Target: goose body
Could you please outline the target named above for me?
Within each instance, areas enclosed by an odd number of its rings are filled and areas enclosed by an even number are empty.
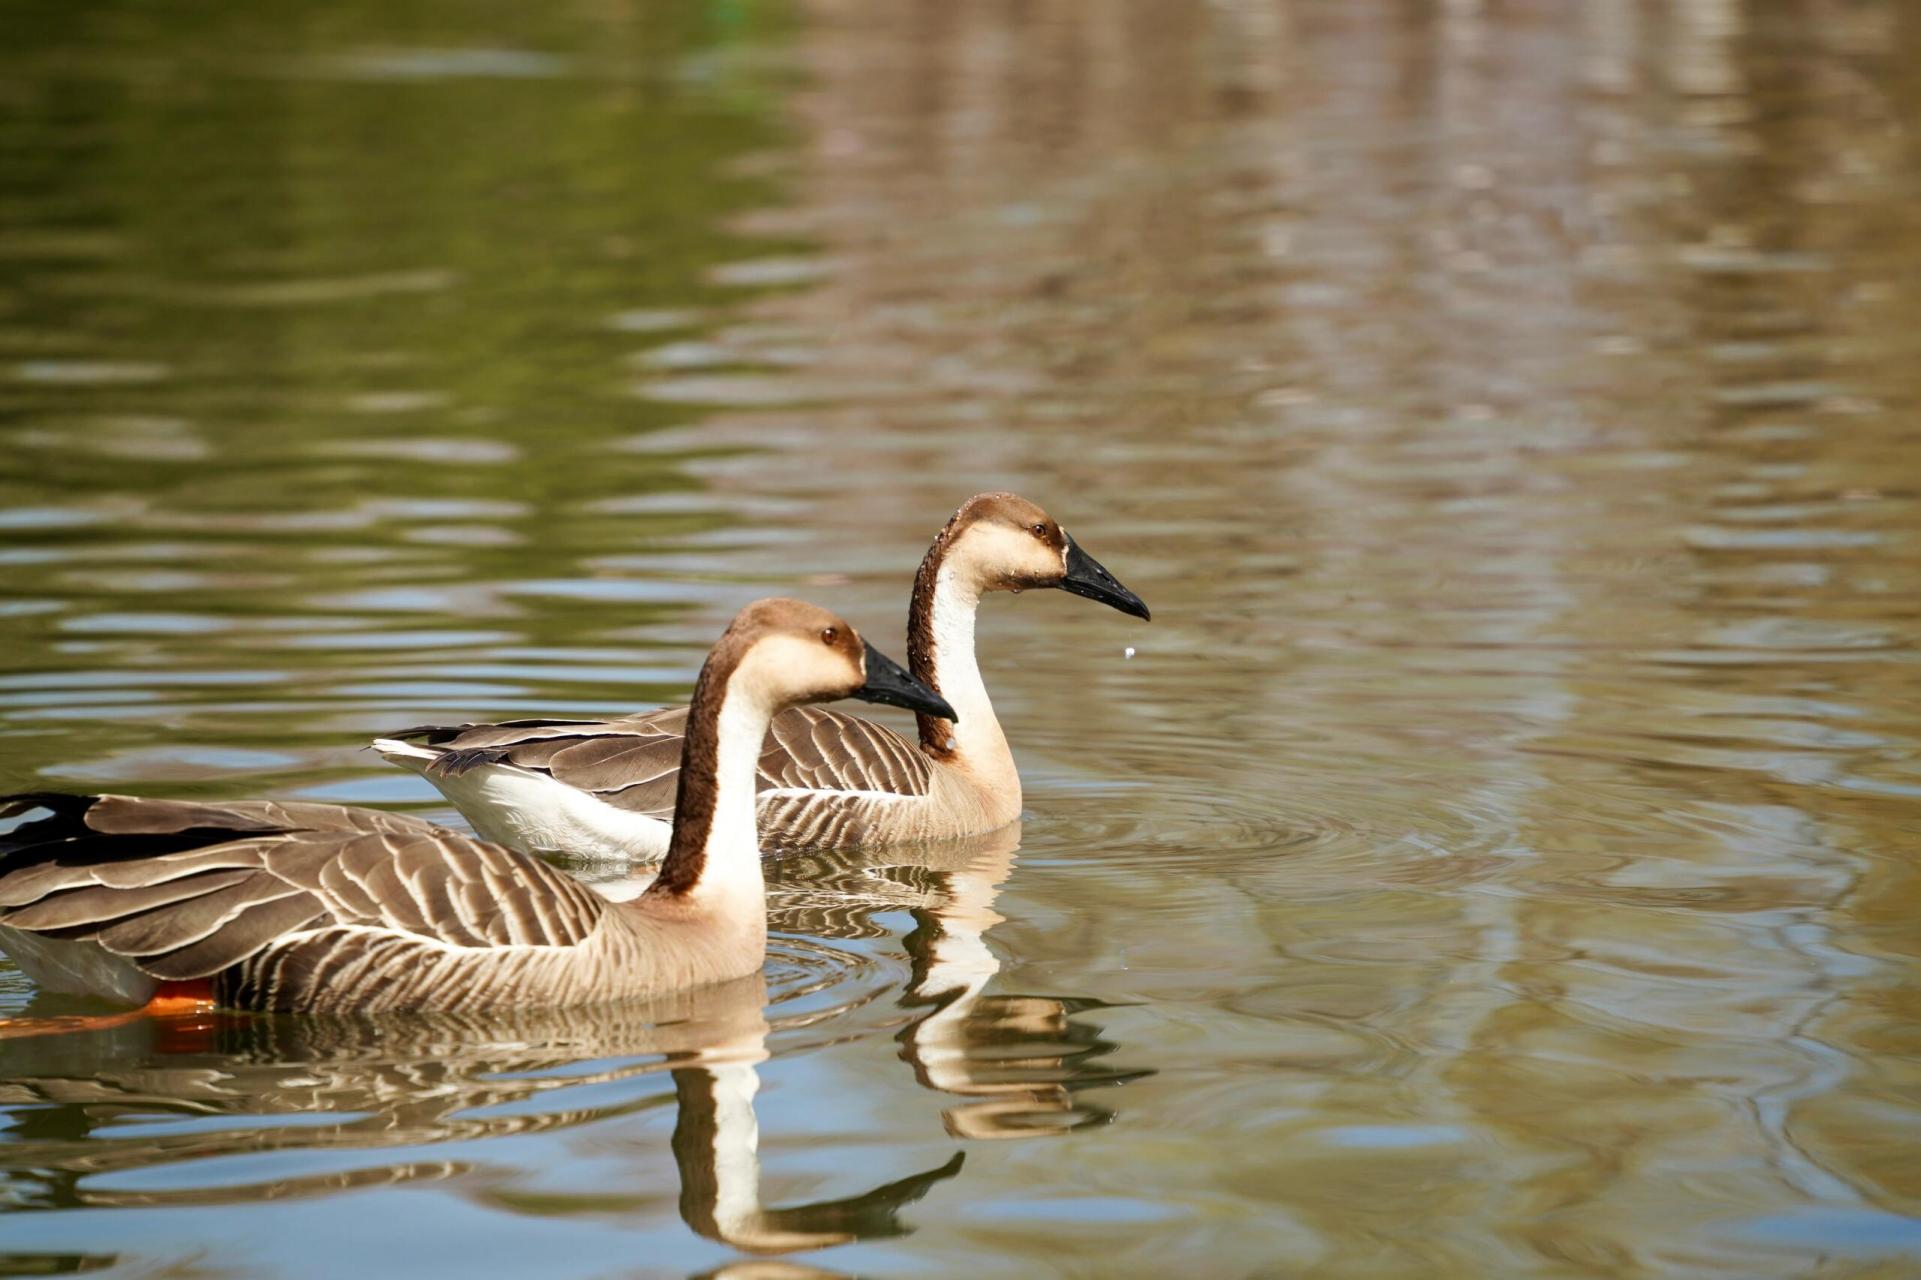
[[[358,1011],[552,1006],[631,998],[744,976],[760,968],[765,950],[766,906],[755,827],[754,768],[770,719],[788,705],[853,695],[951,714],[945,704],[824,611],[797,601],[772,600],[743,609],[704,665],[683,733],[674,830],[660,875],[646,893],[614,903],[534,857],[403,815],[323,804],[213,803],[98,796],[27,795],[12,798],[0,815],[30,817],[0,838],[0,947],[42,986],[136,1003],[179,993],[242,1009]]]
[[[1021,778],[975,659],[975,623],[979,603],[991,591],[1056,586],[1146,619],[1148,608],[1078,546],[1043,509],[1013,494],[979,494],[961,507],[937,536],[917,572],[909,617],[909,659],[914,676],[947,699],[960,716],[957,724],[922,715],[916,741],[864,719],[817,707],[794,708],[777,715],[756,765],[758,819],[765,851],[870,846],[969,836],[1001,828],[1021,815]],[[483,836],[523,851],[620,860],[656,860],[667,850],[685,709],[676,708],[611,720],[528,720],[405,729],[372,743],[384,757],[429,779]]]
[[[618,912],[596,894],[535,859],[405,816],[326,805],[253,803],[207,804],[108,796],[21,798],[52,809],[53,816],[17,829],[5,847],[7,862],[36,854],[46,860],[0,878],[0,946],[43,988],[142,1004],[170,989],[207,983],[207,997],[226,1007],[330,1011],[525,1005],[616,999],[748,973],[764,938],[744,915],[703,913],[680,902]],[[75,861],[66,850],[100,846],[109,861]]]

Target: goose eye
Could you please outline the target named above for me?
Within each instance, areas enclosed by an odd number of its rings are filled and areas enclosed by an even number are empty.
[[[1043,523],[1037,523],[1031,526],[1031,531],[1038,537],[1045,538],[1047,533],[1047,526]]]
[[[825,628],[821,631],[820,636],[824,644],[831,646],[835,644],[839,637],[838,627],[830,626]]]

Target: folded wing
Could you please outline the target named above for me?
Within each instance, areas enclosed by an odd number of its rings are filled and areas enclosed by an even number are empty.
[[[686,710],[678,708],[612,721],[524,721],[482,725],[425,726],[384,736],[417,741],[443,752],[427,771],[457,775],[487,764],[504,764],[544,774],[614,806],[666,820],[674,807]],[[822,708],[800,706],[775,717],[759,766],[760,789],[891,793],[909,796],[928,793],[933,767],[915,743],[876,723]]]
[[[47,810],[0,837],[0,926],[30,932],[47,941],[92,942],[160,981],[186,981],[249,970],[297,940],[330,939],[327,945],[307,945],[297,971],[276,976],[308,986],[321,981],[315,966],[344,965],[376,946],[392,951],[474,949],[495,952],[576,946],[588,938],[607,909],[604,899],[538,860],[404,815],[327,805],[262,802],[202,803],[105,796],[30,795],[0,802],[0,818]]]

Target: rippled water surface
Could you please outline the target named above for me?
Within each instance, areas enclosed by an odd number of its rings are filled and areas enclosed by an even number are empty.
[[[799,857],[776,871],[774,952],[764,978],[646,1010],[486,1022],[230,1019],[181,1035],[139,1024],[0,1047],[0,1270],[194,1276],[746,1274],[1882,1277],[1921,1274],[1921,701],[1921,75],[1921,15],[1900,0],[1042,3],[150,4],[18,0],[0,49],[0,785],[398,805],[457,821],[429,787],[361,750],[371,733],[428,719],[610,713],[684,699],[704,647],[739,603],[778,590],[835,606],[897,653],[910,573],[935,529],[968,493],[1009,487],[1041,502],[1155,608],[1151,627],[1053,591],[988,601],[983,662],[1029,786],[1020,829],[954,847]],[[2,963],[0,1015],[74,1012]]]

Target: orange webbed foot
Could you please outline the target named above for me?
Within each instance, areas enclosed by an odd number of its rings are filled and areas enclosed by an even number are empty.
[[[190,1041],[197,1033],[211,1030],[215,1024],[208,1016],[218,1009],[210,980],[162,983],[148,1003],[134,1010],[110,1014],[0,1019],[0,1040],[109,1030],[150,1018],[164,1020],[161,1048],[179,1049],[193,1046],[179,1043],[183,1032]]]

